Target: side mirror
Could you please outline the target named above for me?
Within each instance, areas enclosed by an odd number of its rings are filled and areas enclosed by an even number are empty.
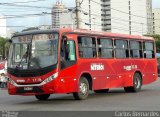
[[[12,41],[10,38],[8,41],[11,45]]]
[[[66,44],[65,49],[65,51],[68,55],[70,51],[70,47],[69,44]]]
[[[67,40],[68,40],[67,36],[62,36],[62,39],[61,44],[62,42],[61,46],[61,50],[64,51],[65,51],[65,49],[67,45]]]

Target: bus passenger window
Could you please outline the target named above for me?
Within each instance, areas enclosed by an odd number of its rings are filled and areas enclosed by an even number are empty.
[[[142,43],[138,41],[130,41],[130,57],[133,58],[143,58],[142,49]]]
[[[128,58],[129,56],[128,43],[128,41],[124,40],[115,40],[115,45],[116,49],[115,50],[116,58]]]
[[[103,39],[98,39],[98,57],[103,58],[113,58],[114,57],[113,48],[113,44],[112,39],[108,39],[102,38]]]
[[[96,58],[97,57],[96,52],[96,43],[95,38],[87,37],[78,37],[78,41],[79,55],[80,58]]]
[[[147,59],[155,58],[154,47],[154,46],[153,42],[144,42],[144,58],[149,58]]]

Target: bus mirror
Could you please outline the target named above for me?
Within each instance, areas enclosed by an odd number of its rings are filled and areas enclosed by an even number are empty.
[[[10,43],[12,43],[12,40],[10,39],[7,41]]]
[[[62,36],[62,43],[61,48],[63,52],[65,48],[66,48],[67,44],[67,36]]]
[[[69,44],[66,44],[65,49],[66,54],[69,54],[70,47]]]

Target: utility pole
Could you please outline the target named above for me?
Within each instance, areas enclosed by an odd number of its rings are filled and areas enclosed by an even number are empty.
[[[143,31],[144,27],[144,23],[141,23],[142,27],[142,37],[143,35],[144,29]]]
[[[76,0],[76,17],[77,25],[77,29],[80,29],[81,27],[80,14],[80,0]]]

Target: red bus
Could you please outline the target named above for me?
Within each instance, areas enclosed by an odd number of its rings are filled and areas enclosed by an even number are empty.
[[[10,95],[33,95],[39,100],[47,100],[51,94],[64,93],[68,94],[73,93],[74,98],[79,100],[86,99],[89,94],[89,90],[93,90],[95,93],[107,93],[110,88],[117,88],[124,87],[125,92],[137,92],[141,90],[141,86],[144,85],[149,84],[157,80],[158,77],[157,72],[157,63],[155,55],[156,51],[155,42],[153,38],[149,37],[136,36],[120,34],[116,34],[105,32],[97,32],[85,30],[59,29],[53,30],[48,30],[25,32],[14,35],[11,40],[11,44],[8,61],[8,91]]]

